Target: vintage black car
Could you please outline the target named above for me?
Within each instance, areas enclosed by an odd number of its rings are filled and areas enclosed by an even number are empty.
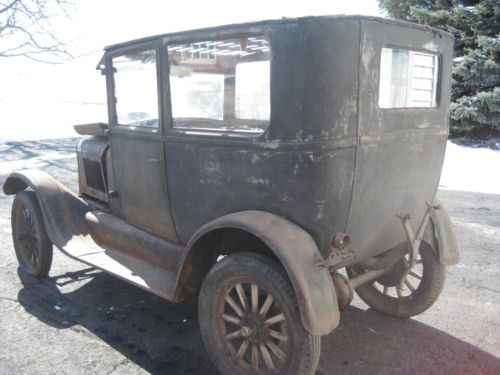
[[[192,296],[199,297],[199,323],[207,351],[223,374],[313,374],[320,358],[320,338],[338,327],[340,311],[348,306],[355,290],[371,308],[389,316],[405,318],[424,312],[436,301],[445,281],[445,267],[459,261],[455,235],[445,208],[435,200],[447,139],[453,38],[445,32],[405,22],[358,16],[338,16],[275,20],[160,35],[107,47],[98,68],[106,78],[109,122],[74,126],[83,137],[77,148],[79,191],[76,195],[45,172],[32,170],[13,172],[4,183],[4,193],[15,195],[12,212],[12,234],[20,269],[39,278],[47,275],[51,266],[53,245],[71,257],[176,303]]]

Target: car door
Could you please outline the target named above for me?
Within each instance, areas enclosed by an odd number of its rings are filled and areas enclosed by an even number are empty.
[[[123,48],[108,52],[107,65],[108,69],[108,96],[110,124],[110,148],[112,156],[114,177],[118,192],[112,194],[118,197],[124,218],[131,224],[172,240],[176,240],[176,235],[171,215],[167,189],[162,135],[161,84],[159,77],[159,65],[160,55],[157,41]]]

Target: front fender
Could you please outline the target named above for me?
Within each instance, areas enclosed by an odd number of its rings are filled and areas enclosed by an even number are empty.
[[[24,190],[29,187],[35,192],[42,212],[47,233],[53,244],[60,249],[63,249],[68,242],[72,239],[74,235],[79,235],[88,233],[88,228],[84,220],[85,214],[90,210],[88,205],[58,181],[45,172],[37,170],[21,170],[23,171],[13,172],[8,176],[3,185],[3,190],[6,195],[12,195]]]
[[[178,282],[191,250],[200,238],[213,231],[220,229],[239,229],[253,234],[265,243],[276,256],[283,266],[288,275],[296,294],[303,325],[308,332],[315,335],[324,335],[329,333],[338,326],[340,315],[335,291],[330,274],[326,269],[315,270],[315,261],[322,258],[320,253],[313,239],[304,229],[289,221],[276,215],[260,211],[243,211],[224,216],[210,222],[199,229],[191,238],[184,250],[178,277]]]

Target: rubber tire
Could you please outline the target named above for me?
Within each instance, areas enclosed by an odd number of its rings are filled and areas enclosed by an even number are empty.
[[[11,216],[11,220],[12,234],[15,251],[21,270],[30,275],[39,278],[47,277],[51,267],[53,255],[53,245],[48,236],[45,227],[41,210],[36,195],[33,191],[23,191],[16,194],[12,207]],[[17,238],[16,216],[19,212],[19,207],[24,204],[30,212],[34,222],[35,229],[40,235],[41,240],[38,246],[38,258],[39,260],[35,268],[23,258],[24,257],[21,252],[19,241]]]
[[[358,296],[368,305],[376,311],[387,316],[404,319],[421,314],[432,306],[438,298],[443,288],[445,280],[446,267],[440,263],[435,253],[427,243],[422,242],[419,251],[421,257],[424,270],[424,274],[420,284],[415,292],[408,296],[401,298],[396,298],[384,295],[369,284],[362,285],[355,290]],[[353,276],[352,270],[348,270],[349,277]]]
[[[321,349],[321,337],[312,335],[306,331],[302,323],[294,291],[282,266],[274,260],[258,254],[248,253],[239,253],[226,257],[214,265],[205,278],[200,292],[198,309],[200,329],[204,343],[209,355],[216,366],[223,375],[248,375],[254,373],[237,365],[225,354],[225,350],[216,338],[216,331],[214,312],[217,300],[226,289],[227,284],[239,279],[252,280],[263,286],[274,295],[279,302],[287,318],[290,333],[295,347],[301,348],[292,353],[292,360],[290,366],[283,374],[294,375],[309,375],[314,374],[318,365]]]

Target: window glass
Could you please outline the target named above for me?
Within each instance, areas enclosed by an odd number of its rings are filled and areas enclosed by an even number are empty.
[[[239,131],[254,133],[260,133],[268,127],[270,115],[270,45],[264,37],[242,37],[232,39],[200,41],[182,44],[172,44],[168,45],[170,90],[173,124],[174,128],[185,128],[224,131]]]
[[[127,125],[158,128],[158,120],[158,102],[157,85],[156,62],[156,54],[154,50],[148,50],[131,54],[115,57],[113,61],[116,104],[116,109],[118,125]]]
[[[241,63],[236,66],[235,101],[235,117],[242,119],[269,120],[270,116],[270,70],[269,61],[260,61],[256,62]]]
[[[383,47],[381,57],[379,97],[379,107],[384,108],[427,107],[437,107],[438,55],[402,49],[384,48]]]
[[[212,74],[195,74],[188,76],[171,76],[170,80],[171,100],[174,123],[176,118],[184,119],[193,118],[204,118],[218,120],[223,120],[224,86],[224,75]]]

